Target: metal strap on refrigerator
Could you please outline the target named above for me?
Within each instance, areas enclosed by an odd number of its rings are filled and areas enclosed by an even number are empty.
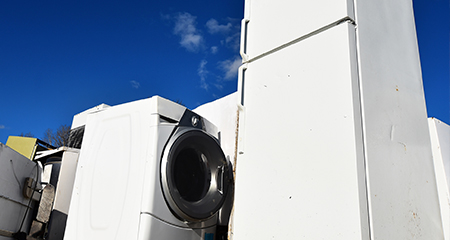
[[[248,56],[245,54],[247,57],[247,61],[243,56],[243,63],[249,63],[259,59],[288,47],[301,41],[318,34],[331,28],[341,24],[345,22],[347,22],[351,24],[356,25],[354,20],[347,16],[321,28],[302,36],[282,45],[271,50],[267,52],[261,54],[255,57],[248,59]],[[246,40],[246,35],[245,37],[245,42]],[[245,27],[245,31],[247,31],[246,29]]]

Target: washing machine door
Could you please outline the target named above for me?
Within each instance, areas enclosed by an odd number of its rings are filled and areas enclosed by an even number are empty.
[[[166,146],[163,154],[161,168],[161,181],[165,199],[174,214],[179,218],[186,221],[194,222],[206,219],[213,215],[221,208],[227,194],[230,177],[229,173],[230,169],[223,152],[218,142],[214,137],[202,130],[191,128],[179,128],[174,134]]]

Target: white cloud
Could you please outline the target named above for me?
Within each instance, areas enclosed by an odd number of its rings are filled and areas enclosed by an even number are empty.
[[[211,52],[212,54],[216,54],[218,51],[218,47],[216,46],[212,46],[211,48]]]
[[[219,68],[223,70],[225,74],[224,79],[227,80],[231,80],[237,77],[238,71],[238,69],[241,65],[242,61],[240,57],[236,57],[233,59],[231,59],[219,62]]]
[[[199,67],[197,71],[199,76],[200,76],[201,83],[200,87],[206,90],[208,90],[208,86],[209,87],[206,81],[207,76],[209,73],[206,68],[207,61],[206,60],[202,60],[200,63]]]
[[[132,80],[133,81],[130,81],[132,87],[136,89],[138,89],[140,87],[140,83],[136,81]]]
[[[217,33],[226,34],[231,30],[232,26],[232,24],[230,23],[225,24],[227,25],[220,25],[217,20],[213,19],[211,19],[207,21],[206,25],[208,29],[209,33],[213,34]]]
[[[5,126],[4,125],[0,125],[0,129],[5,129]]]
[[[188,13],[180,13],[175,17],[175,21],[176,19],[174,30],[173,29],[174,34],[180,36],[181,40],[180,41],[181,46],[187,50],[192,52],[196,52],[202,46],[203,42],[203,37],[200,33],[196,27],[196,17]]]
[[[232,35],[227,37],[226,37],[225,41],[225,45],[230,48],[236,51],[238,51],[240,47],[240,32],[237,32]]]

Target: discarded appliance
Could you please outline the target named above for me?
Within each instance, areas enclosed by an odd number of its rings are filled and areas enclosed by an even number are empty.
[[[318,1],[272,0],[246,0],[241,32],[241,55],[244,63],[239,72],[239,93],[240,99],[238,155],[236,167],[236,191],[234,204],[233,235],[234,240],[273,238],[278,239],[442,239],[442,225],[429,135],[412,5],[411,1],[322,0]]]
[[[103,103],[101,104],[86,110],[80,113],[76,114],[73,118],[68,143],[68,147],[80,149],[81,147],[82,141],[83,139],[86,122],[86,117],[87,119],[88,114],[97,112],[110,107],[110,106]]]
[[[218,129],[204,118],[180,105],[156,96],[151,98],[106,108],[87,115],[82,143],[65,233],[65,240],[83,239],[214,239],[220,210],[232,192],[232,167],[225,157],[218,140]]]
[[[450,240],[450,126],[443,122],[435,118],[429,118],[428,120],[430,131],[430,135],[432,147],[432,151],[438,191],[439,197],[439,201],[441,212],[442,224],[444,235],[444,240]]]
[[[0,228],[0,239],[5,240],[20,236],[25,237],[28,235],[36,207],[36,203],[40,198],[40,194],[38,191],[41,187],[41,181],[42,167],[38,162],[34,162],[4,144],[0,143]]]
[[[79,153],[79,149],[65,147],[61,147],[53,150],[41,151],[36,153],[35,161],[44,162],[44,168],[42,180],[42,185],[50,185],[54,187],[54,192],[52,196],[47,198],[53,203],[48,210],[48,219],[42,224],[35,223],[36,226],[31,233],[31,235],[39,235],[39,237],[51,240],[62,240],[64,236],[65,227],[72,193],[74,180],[76,171],[76,167]]]
[[[238,97],[236,92],[211,102],[202,105],[192,110],[196,113],[206,118],[212,122],[220,129],[220,141],[222,149],[227,159],[233,163],[232,165],[236,167],[236,159],[237,155],[236,148],[237,137],[238,117],[238,105],[236,104]],[[223,206],[219,211],[219,216],[217,230],[218,236],[216,236],[216,240],[232,239],[231,231],[232,227],[232,210],[234,198],[234,180],[232,186],[230,186],[233,194],[228,194]]]
[[[49,149],[54,149],[57,147],[52,146],[49,144],[37,138],[29,137],[13,136],[9,136],[6,145],[13,149],[24,156],[31,160],[33,160],[35,156],[36,152],[40,151],[51,150]]]

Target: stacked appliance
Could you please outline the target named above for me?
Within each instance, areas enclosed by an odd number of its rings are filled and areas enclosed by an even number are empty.
[[[34,202],[39,200],[40,196],[38,192],[41,186],[42,165],[31,160],[7,145],[0,143],[0,231],[0,240],[10,240],[16,237],[21,236],[25,238],[29,231],[35,215],[34,213],[39,206]]]
[[[428,120],[430,131],[430,136],[432,145],[432,149],[436,179],[438,189],[439,199],[444,237],[445,240],[450,240],[450,126],[443,122],[435,118],[429,118]]]
[[[372,0],[329,0],[307,1],[285,0],[246,0],[241,36],[241,54],[244,61],[239,73],[239,91],[240,99],[238,159],[236,165],[236,195],[234,205],[234,224],[233,235],[235,240],[256,239],[442,239],[442,229],[423,91],[412,5],[412,1]]]
[[[217,128],[204,118],[180,105],[156,96],[151,98],[106,108],[87,115],[83,139],[65,233],[65,239],[214,239],[218,217],[227,197],[231,193],[229,189],[232,183],[232,169],[230,163],[226,160],[219,143]]]

